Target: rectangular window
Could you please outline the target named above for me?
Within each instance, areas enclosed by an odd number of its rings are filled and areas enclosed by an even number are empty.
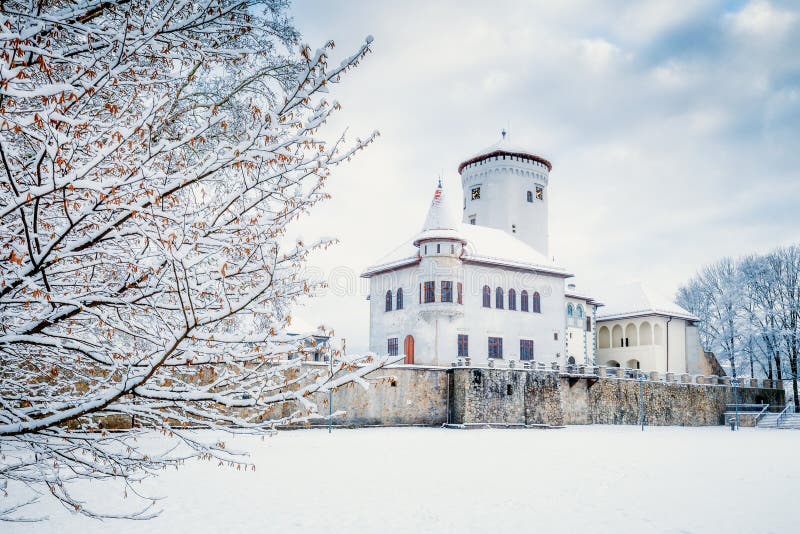
[[[435,282],[429,281],[424,283],[424,303],[431,303],[435,302]]]
[[[503,339],[499,337],[489,337],[488,340],[489,358],[498,359],[502,359],[503,355]]]
[[[436,245],[437,249],[437,254],[441,253],[441,244],[438,244]]]
[[[468,346],[468,335],[458,334],[458,357],[469,357]]]
[[[556,332],[554,332],[554,340],[557,341],[558,341],[558,333]]]
[[[474,215],[469,217],[469,223],[472,225],[476,225],[476,215],[475,217]]]
[[[460,281],[457,284],[457,303],[459,304],[463,304],[463,285]]]
[[[587,317],[586,322],[586,330],[587,332],[591,332],[592,326],[590,317]]]
[[[471,189],[471,199],[474,200],[480,199],[481,191],[480,187],[475,187]]]
[[[534,358],[534,344],[533,340],[527,339],[520,339],[520,360],[532,361]]]
[[[543,200],[543,187],[541,186],[536,186],[536,190],[535,188],[536,194],[536,199],[539,200]]]
[[[391,356],[397,356],[398,354],[398,338],[388,338],[388,355]]]
[[[452,281],[441,281],[441,302],[448,302],[453,303],[452,286]]]

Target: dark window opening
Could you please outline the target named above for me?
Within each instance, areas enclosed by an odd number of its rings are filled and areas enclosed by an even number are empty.
[[[468,346],[468,335],[459,334],[458,337],[457,349],[458,351],[458,357],[469,357]]]
[[[513,387],[511,384],[507,384],[506,390],[506,394],[509,396],[513,394]]]
[[[490,308],[491,291],[489,287],[490,286],[484,286],[483,291],[483,307]]]
[[[388,341],[388,355],[391,356],[397,356],[398,354],[398,338],[389,338]]]
[[[528,292],[524,290],[521,293],[521,299],[520,297],[521,303],[521,311],[525,312],[529,311]]]
[[[385,297],[385,312],[392,311],[392,295],[391,290],[390,290],[386,292]]]
[[[504,297],[502,288],[498,287],[496,289],[496,308],[499,309],[503,309],[504,307]]]
[[[535,313],[541,313],[541,308],[540,295],[538,292],[534,292],[532,300],[533,300],[532,305],[532,311]]]
[[[424,282],[424,303],[431,303],[435,302],[435,282],[431,281]]]
[[[520,342],[520,360],[526,361],[530,361],[534,359],[534,344],[533,340],[526,339],[522,339]]]
[[[527,194],[527,202],[533,202],[533,193],[530,191],[528,191]]]
[[[453,303],[452,286],[452,281],[441,281],[441,302],[448,302]]]
[[[460,281],[457,284],[457,303],[459,304],[463,304],[463,285]]]
[[[514,289],[513,288],[509,290],[508,295],[508,309],[511,310],[516,310],[516,293]]]
[[[489,358],[498,359],[502,359],[503,355],[503,342],[502,338],[498,337],[488,337],[488,352]]]
[[[398,310],[402,310],[403,308],[403,291],[402,289],[398,289],[396,295],[396,309]]]

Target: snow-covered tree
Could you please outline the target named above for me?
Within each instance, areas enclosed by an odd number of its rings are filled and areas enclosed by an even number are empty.
[[[700,332],[703,345],[725,358],[734,374],[744,366],[748,367],[752,377],[757,374],[781,380],[787,378],[791,380],[791,391],[795,408],[800,412],[800,395],[798,391],[798,372],[800,352],[800,244],[777,249],[765,255],[752,255],[736,260],[726,258],[704,268],[678,290],[678,302],[701,318]]]
[[[330,241],[290,242],[286,227],[324,198],[330,170],[369,144],[376,134],[348,144],[343,137],[325,140],[318,131],[340,107],[327,96],[330,89],[369,52],[371,39],[337,65],[328,64],[333,42],[316,51],[304,46],[287,18],[285,0],[203,0],[199,1],[6,0],[0,3],[0,393],[0,490],[11,492],[20,487],[51,495],[85,515],[103,514],[71,496],[71,482],[116,477],[129,484],[191,455],[246,466],[247,459],[226,449],[216,438],[206,442],[188,429],[212,429],[234,433],[269,433],[278,425],[317,417],[313,395],[354,381],[386,361],[368,356],[353,362],[334,356],[333,375],[298,365],[300,359],[286,360],[306,342],[282,336],[294,301],[313,292],[317,284],[303,276],[303,263],[309,252],[330,245]],[[143,449],[137,435],[154,427],[181,446],[159,453]],[[134,429],[110,433],[101,430],[102,414],[133,419]],[[0,500],[0,520],[25,516],[24,501],[4,507]],[[155,512],[147,506],[129,516],[148,517]]]

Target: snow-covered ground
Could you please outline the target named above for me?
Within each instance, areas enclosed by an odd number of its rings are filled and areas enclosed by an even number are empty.
[[[587,426],[553,430],[449,430],[429,428],[402,428],[335,430],[332,436],[321,430],[285,432],[264,441],[240,438],[230,444],[252,449],[257,471],[237,472],[205,462],[194,462],[177,471],[167,471],[155,482],[146,484],[149,491],[167,495],[162,516],[150,521],[95,521],[76,516],[50,503],[45,507],[52,520],[39,524],[2,524],[2,533],[117,534],[140,533],[289,533],[293,532],[358,533],[389,532],[607,532],[746,533],[791,532],[797,530],[797,496],[800,491],[800,432],[744,429],[736,434],[724,428],[649,428],[643,433],[636,427]],[[113,502],[119,497],[98,486],[91,490],[96,498]]]

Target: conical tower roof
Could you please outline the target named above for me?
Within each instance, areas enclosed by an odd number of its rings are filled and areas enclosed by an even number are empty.
[[[415,245],[424,240],[437,239],[451,239],[463,241],[465,240],[459,235],[460,221],[458,216],[446,200],[446,197],[440,180],[434,192],[434,194],[424,224],[420,233],[414,240]]]

